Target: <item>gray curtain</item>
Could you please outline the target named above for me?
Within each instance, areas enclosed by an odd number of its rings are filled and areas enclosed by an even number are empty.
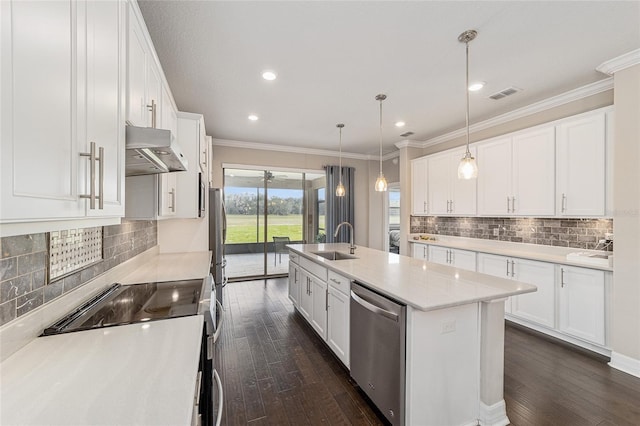
[[[334,239],[334,233],[338,224],[345,221],[348,222],[355,227],[354,218],[354,177],[355,169],[352,167],[342,167],[342,182],[346,191],[346,195],[338,198],[335,194],[336,187],[340,180],[340,166],[326,166],[326,199],[325,203],[326,211],[325,222],[326,242],[350,242],[349,227],[344,225],[340,230],[338,237]]]

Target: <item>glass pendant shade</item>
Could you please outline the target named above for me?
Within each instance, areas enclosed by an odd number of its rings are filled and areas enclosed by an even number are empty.
[[[375,191],[380,192],[388,191],[387,190],[387,182],[382,172],[380,172],[375,184]]]
[[[340,147],[339,162],[339,182],[336,188],[335,195],[338,197],[342,197],[346,195],[346,190],[343,184],[341,179],[342,173],[342,154],[341,156],[342,148],[342,130],[344,127],[344,123],[340,123],[335,126],[339,129],[339,141]]]
[[[460,162],[458,168],[458,179],[473,179],[477,178],[478,170],[477,164],[474,157],[472,156],[470,152],[467,152]]]
[[[345,196],[346,192],[345,188],[341,181],[340,181],[336,188],[335,196],[341,197]]]

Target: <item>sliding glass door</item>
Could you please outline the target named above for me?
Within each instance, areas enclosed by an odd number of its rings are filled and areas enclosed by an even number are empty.
[[[302,243],[307,241],[310,230],[308,224],[313,228],[316,221],[308,221],[308,210],[309,189],[318,184],[319,179],[324,180],[324,175],[292,171],[260,170],[251,170],[235,168],[224,168],[224,194],[227,213],[227,237],[225,248],[227,263],[227,275],[232,279],[241,279],[283,275],[288,274],[288,252],[286,245],[290,243]]]

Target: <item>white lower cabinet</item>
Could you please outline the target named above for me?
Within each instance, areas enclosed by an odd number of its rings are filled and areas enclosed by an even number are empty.
[[[350,322],[350,280],[329,270],[328,279],[327,336],[327,342],[330,347],[347,368],[350,367],[349,362]]]
[[[570,266],[558,265],[560,286],[559,293],[559,328],[562,332],[581,339],[601,345],[605,345],[605,302],[606,298],[605,285],[605,271]]]
[[[553,264],[503,256],[480,253],[478,257],[478,272],[484,273],[498,277],[510,279],[534,285],[538,288],[536,292],[511,297],[505,307],[507,313],[536,323],[551,328],[555,328],[555,268]]]
[[[350,295],[350,280],[307,259],[299,257],[296,253],[290,251],[289,276],[289,298],[300,313],[327,344],[348,369],[349,367]]]
[[[413,243],[412,246],[412,257],[415,258],[424,260],[428,260],[428,258],[429,246],[425,244],[421,244]]]
[[[476,269],[476,253],[472,251],[462,250],[430,245],[428,251],[428,259],[432,262],[455,267],[466,270],[475,271]]]

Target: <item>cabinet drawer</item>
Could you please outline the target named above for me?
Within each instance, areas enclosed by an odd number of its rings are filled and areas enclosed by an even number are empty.
[[[317,277],[321,280],[326,282],[327,278],[327,269],[324,267],[306,258],[300,257],[299,260],[299,265],[304,269]]]
[[[299,264],[299,255],[293,252],[294,251],[289,251],[289,261],[294,263]]]
[[[350,285],[350,280],[347,278],[332,271],[328,271],[328,284],[346,295],[349,295]]]

